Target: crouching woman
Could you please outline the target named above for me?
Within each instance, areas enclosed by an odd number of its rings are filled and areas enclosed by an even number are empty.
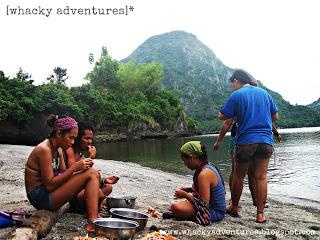
[[[25,185],[28,199],[33,206],[37,209],[56,210],[66,203],[84,189],[85,199],[87,205],[88,221],[86,228],[88,232],[94,231],[93,220],[98,217],[98,195],[100,179],[100,175],[97,170],[91,168],[92,160],[84,159],[78,162],[66,170],[63,163],[63,155],[61,150],[65,150],[71,147],[78,133],[78,128],[77,123],[72,117],[58,117],[52,114],[48,119],[47,123],[52,129],[50,136],[34,148],[27,161],[25,169]]]
[[[202,145],[200,141],[191,141],[186,143],[181,147],[180,152],[181,158],[188,169],[195,170],[193,178],[193,185],[191,189],[183,188],[175,190],[175,199],[181,199],[184,201],[177,200],[172,203],[171,210],[173,217],[180,219],[191,220],[203,225],[208,225],[212,222],[216,222],[221,220],[225,217],[226,206],[225,193],[223,180],[219,170],[213,164],[208,162],[207,157],[207,152],[205,146]]]

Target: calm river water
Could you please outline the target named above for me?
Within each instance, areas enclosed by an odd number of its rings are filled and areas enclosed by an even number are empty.
[[[268,185],[269,196],[273,199],[305,206],[311,206],[320,209],[320,127],[316,128],[282,129],[280,131],[283,137],[283,143],[274,143],[275,152],[270,161],[268,174],[269,186]],[[215,163],[221,170],[227,182],[230,171],[231,163],[228,147],[231,136],[226,136],[220,149],[218,152],[213,152],[212,145],[217,135],[204,135],[184,138],[120,142],[97,144],[98,154],[97,158],[117,160],[126,162],[134,162],[148,167],[160,169],[164,171],[187,175],[191,175],[193,172],[187,169],[179,157],[179,150],[181,145],[186,142],[192,140],[201,140],[206,146],[208,150],[209,159]],[[245,185],[245,192],[249,188]]]

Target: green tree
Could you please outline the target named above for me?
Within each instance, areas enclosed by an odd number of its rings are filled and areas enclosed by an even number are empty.
[[[32,76],[28,73],[24,71],[20,68],[19,69],[19,70],[16,75],[16,78],[22,81],[25,81],[31,78]],[[28,80],[32,82],[29,83],[33,83],[33,80]]]
[[[53,75],[52,73],[47,79],[50,83],[53,83],[65,85],[66,84],[66,80],[70,77],[68,76],[67,75],[67,69],[59,67],[55,67],[53,71]]]
[[[0,122],[6,120],[8,116],[9,116],[13,109],[14,105],[12,101],[13,99],[6,89],[6,85],[9,80],[1,70],[0,73]]]
[[[155,62],[149,64],[145,63],[139,64],[133,61],[128,61],[130,62],[124,64],[120,64],[117,76],[119,78],[121,85],[124,90],[133,92],[138,90],[143,92],[148,96],[154,96],[161,88],[161,83],[163,79],[164,74],[162,65]]]
[[[155,62],[153,62],[149,64],[145,63],[139,64],[137,70],[137,78],[139,85],[139,89],[145,93],[150,96],[154,96],[161,88],[161,83],[163,79],[164,74],[162,65]]]
[[[138,90],[139,86],[138,87],[138,82],[136,78],[137,67],[137,63],[136,63],[133,61],[129,61],[128,63],[124,64],[125,63],[120,63],[118,73],[117,71],[117,76],[121,84],[121,87],[126,91],[134,92]]]
[[[101,55],[99,59],[95,64],[92,71],[88,73],[87,72],[86,79],[89,80],[93,87],[97,88],[118,89],[120,88],[120,83],[118,80],[117,76],[118,66],[118,62],[112,59],[107,50],[104,46],[101,51]]]
[[[47,84],[43,84],[37,87],[37,91],[35,96],[40,104],[39,108],[44,112],[49,114],[52,113],[58,114],[69,115],[76,117],[77,119],[81,119],[84,115],[83,110],[79,107],[77,103],[72,96],[70,92],[69,88],[61,84],[53,83],[49,83]]]
[[[25,72],[20,68],[16,75],[12,78],[5,77],[3,72],[0,73],[0,91],[1,95],[0,100],[1,104],[0,111],[0,120],[11,119],[18,122],[26,122],[32,118],[33,112],[37,111],[38,104],[37,106],[35,95],[36,91],[36,86],[32,85],[33,80],[27,80],[32,76]]]

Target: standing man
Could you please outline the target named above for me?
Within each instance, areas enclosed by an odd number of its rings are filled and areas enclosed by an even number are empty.
[[[235,161],[234,172],[231,194],[231,202],[227,207],[227,212],[233,216],[237,216],[239,203],[243,188],[243,180],[246,175],[250,165],[252,164],[256,186],[257,208],[256,222],[261,223],[266,221],[263,212],[267,196],[267,172],[269,161],[273,152],[272,123],[278,119],[278,109],[271,95],[263,89],[250,85],[252,78],[248,73],[242,70],[236,70],[229,79],[235,91],[231,95],[219,113],[219,119],[224,120],[233,119],[237,121],[238,125],[238,130],[235,139],[234,157]]]

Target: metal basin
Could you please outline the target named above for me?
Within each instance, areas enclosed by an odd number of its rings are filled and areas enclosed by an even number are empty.
[[[112,240],[114,239],[123,240],[128,240],[133,239],[135,232],[136,234],[136,229],[139,225],[138,223],[133,221],[115,218],[98,218],[93,221],[93,222],[95,226],[95,230],[96,236],[101,236],[109,238]]]
[[[136,210],[125,208],[114,208],[109,210],[112,216],[113,217],[125,219],[133,221],[138,223],[140,225],[137,227],[137,231],[140,231],[144,229],[147,223],[149,215],[145,213]]]
[[[115,208],[133,208],[135,207],[135,203],[136,197],[121,197],[117,198],[113,197],[107,197],[106,200],[106,204],[108,209]]]

